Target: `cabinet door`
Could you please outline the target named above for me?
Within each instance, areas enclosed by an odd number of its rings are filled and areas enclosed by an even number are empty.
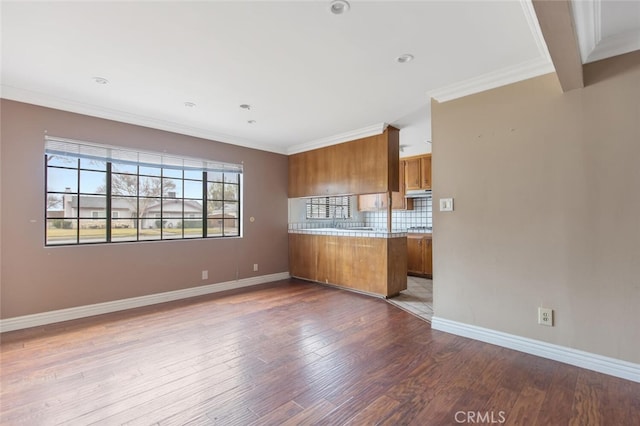
[[[433,272],[432,251],[432,238],[424,238],[425,251],[424,256],[425,260],[424,265],[424,272],[428,277],[432,277]]]
[[[405,165],[405,180],[406,190],[415,190],[420,189],[421,185],[421,158],[412,158],[404,161]]]
[[[431,189],[431,155],[422,157],[420,167],[421,185],[421,189]]]
[[[405,181],[405,161],[399,161],[399,186],[400,190],[392,192],[392,210],[413,210],[414,206],[413,199],[405,199],[406,186]],[[373,211],[386,210],[388,203],[387,193],[383,193],[381,194],[368,194],[358,196],[358,211]]]
[[[327,283],[336,283],[337,279],[336,265],[336,261],[338,254],[338,242],[340,237],[332,236],[315,236],[318,242],[318,247],[316,253],[316,281]]]
[[[404,195],[405,194],[398,192],[393,192],[392,195],[392,209],[395,210],[407,210],[406,198],[405,200]]]
[[[400,189],[399,192],[392,192],[392,208],[395,210],[414,210],[414,200],[405,198],[406,191],[405,174],[405,161],[400,161],[399,166],[399,185]]]
[[[309,235],[301,234],[289,234],[289,252],[290,272],[292,276],[314,280],[316,280],[317,256],[317,244],[316,239]]]
[[[374,211],[378,210],[377,203],[378,205],[378,194],[368,194],[364,195],[358,195],[358,211]]]
[[[425,258],[424,251],[425,246],[423,237],[419,235],[410,235],[407,236],[407,265],[408,273],[420,274],[424,274],[425,267],[424,262]]]
[[[386,194],[367,194],[363,195],[358,195],[358,211],[371,211],[386,210],[388,205],[387,198]]]

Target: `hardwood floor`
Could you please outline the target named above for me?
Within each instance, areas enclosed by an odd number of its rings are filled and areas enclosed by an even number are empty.
[[[148,424],[171,425],[294,425],[305,424],[336,425],[347,424],[424,425],[500,423],[530,425],[640,425],[640,384],[432,330],[428,323],[380,299],[292,279],[254,288],[195,298],[25,330],[1,334],[0,423],[4,425],[90,425]]]

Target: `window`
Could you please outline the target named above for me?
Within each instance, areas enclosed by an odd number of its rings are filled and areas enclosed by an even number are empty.
[[[326,219],[330,218],[341,219],[346,219],[351,218],[351,198],[348,196],[334,196],[330,197],[319,197],[307,199],[306,208],[306,219]]]
[[[99,145],[48,137],[45,143],[46,209],[46,245],[123,242],[241,236],[241,200],[242,166],[200,159],[172,157],[165,154],[133,151],[117,147]]]

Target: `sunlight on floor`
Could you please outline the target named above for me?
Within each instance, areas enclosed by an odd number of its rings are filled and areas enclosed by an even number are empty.
[[[387,299],[387,301],[417,316],[430,322],[433,316],[433,283],[431,279],[428,279],[409,276],[407,284],[407,290],[402,291],[399,296]]]

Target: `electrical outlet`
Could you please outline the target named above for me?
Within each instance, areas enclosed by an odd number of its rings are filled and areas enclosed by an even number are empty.
[[[548,326],[553,326],[553,310],[549,308],[538,307],[538,324]]]
[[[202,273],[202,280],[207,280],[208,278],[208,270],[203,270]]]
[[[253,271],[258,271],[258,264],[254,264],[253,267]]]

